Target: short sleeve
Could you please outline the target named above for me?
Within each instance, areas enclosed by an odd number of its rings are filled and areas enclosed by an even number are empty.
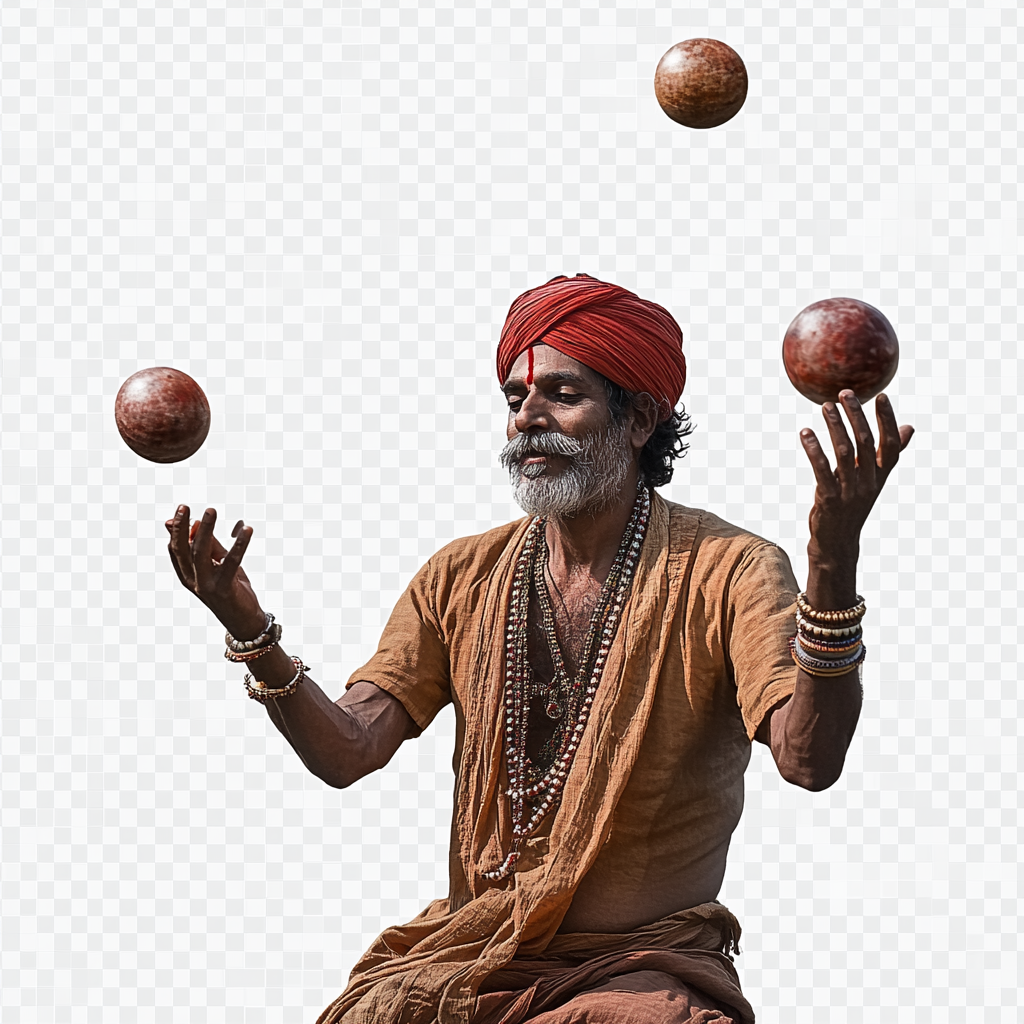
[[[429,561],[416,575],[397,603],[385,627],[376,652],[366,664],[351,674],[346,689],[359,681],[369,681],[395,697],[402,703],[421,731],[426,728],[437,714],[451,700],[449,652],[434,609],[431,565]]]
[[[749,552],[739,566],[730,589],[728,616],[727,648],[737,692],[737,698],[748,736],[752,740],[768,711],[776,704],[794,692],[797,670],[788,646],[789,637],[795,632],[794,613],[798,588],[788,556],[778,546],[765,541]]]

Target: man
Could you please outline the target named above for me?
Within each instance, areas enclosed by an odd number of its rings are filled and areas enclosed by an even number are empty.
[[[718,902],[729,839],[739,819],[752,738],[768,744],[786,780],[817,791],[838,779],[861,707],[862,605],[854,587],[860,528],[913,430],[898,427],[887,399],[878,398],[879,449],[853,392],[840,396],[856,438],[851,442],[833,403],[822,407],[837,458],[835,472],[812,431],[800,435],[816,477],[806,592],[800,596],[787,557],[778,547],[701,511],[664,502],[651,489],[667,482],[689,426],[676,407],[686,381],[681,332],[667,311],[620,288],[580,275],[556,279],[513,302],[499,343],[498,376],[509,406],[508,443],[502,456],[527,519],[446,546],[420,570],[398,603],[372,660],[352,675],[345,695],[333,703],[280,648],[280,627],[264,614],[240,565],[252,531],[238,523],[230,552],[215,540],[212,508],[190,530],[184,505],[168,523],[172,561],[181,581],[211,608],[230,633],[228,656],[250,667],[246,685],[312,772],[342,788],[382,766],[450,700],[456,711],[456,783],[448,893],[407,925],[386,930],[355,967],[348,988],[321,1016],[322,1022],[595,1022],[754,1021],[730,960],[741,929]]]

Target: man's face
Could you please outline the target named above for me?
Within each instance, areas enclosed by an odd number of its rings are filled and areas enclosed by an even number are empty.
[[[601,377],[583,364],[544,344],[538,344],[523,352],[514,363],[503,389],[510,407],[506,434],[509,440],[521,433],[552,432],[564,434],[578,440],[610,425],[607,394]],[[554,470],[565,467],[554,457],[550,467]]]
[[[507,432],[509,443],[502,454],[502,463],[509,469],[517,502],[530,514],[570,517],[587,512],[598,512],[617,499],[635,459],[627,424],[617,425],[611,419],[603,379],[588,367],[542,343],[522,353],[514,363],[503,389],[509,405]]]

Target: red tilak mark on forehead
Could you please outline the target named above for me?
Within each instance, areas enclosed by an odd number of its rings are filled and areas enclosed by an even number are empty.
[[[526,380],[527,387],[533,384],[534,372],[534,357],[533,348],[531,347],[527,349],[528,361],[528,370]]]

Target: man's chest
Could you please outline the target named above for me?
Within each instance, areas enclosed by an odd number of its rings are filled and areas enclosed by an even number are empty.
[[[577,583],[565,583],[560,587],[549,581],[542,585],[537,580],[531,588],[528,612],[528,641],[529,661],[536,675],[546,683],[550,683],[558,671],[563,671],[571,681],[582,671],[589,671],[590,666],[583,663],[588,659],[591,635],[601,624],[594,624],[594,612],[601,598],[601,586],[590,579]]]
[[[595,621],[595,610],[601,598],[600,587],[558,587],[553,584],[539,591],[540,582],[536,580],[531,590],[528,608],[527,644],[530,680],[529,713],[526,742],[528,755],[534,764],[546,764],[556,746],[560,746],[564,730],[571,727],[573,715],[573,692],[579,693],[592,676],[596,648],[595,635],[601,631],[603,623]]]

